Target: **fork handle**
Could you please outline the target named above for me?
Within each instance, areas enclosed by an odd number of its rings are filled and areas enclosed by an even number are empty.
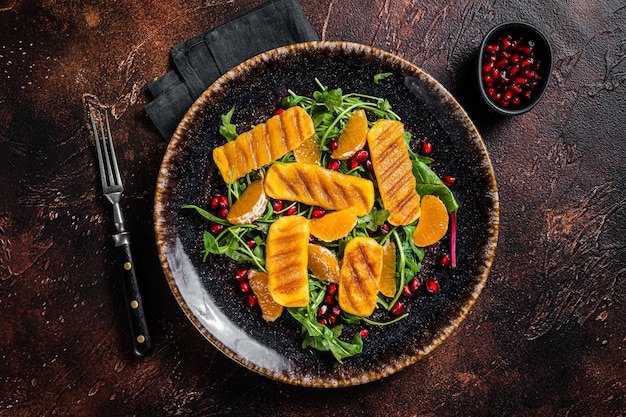
[[[152,339],[149,332],[144,308],[130,246],[130,240],[128,232],[122,232],[113,236],[120,257],[122,268],[122,276],[124,299],[130,328],[131,340],[134,354],[138,357],[142,357],[151,353],[153,349]]]

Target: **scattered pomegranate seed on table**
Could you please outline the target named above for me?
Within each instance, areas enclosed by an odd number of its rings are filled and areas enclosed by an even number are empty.
[[[428,156],[432,153],[433,149],[433,147],[431,143],[427,141],[423,141],[421,145],[421,152],[424,156]]]
[[[425,287],[428,293],[432,294],[436,294],[439,292],[440,288],[439,283],[436,279],[431,277],[432,278],[427,278],[425,282]]]
[[[447,175],[443,177],[442,180],[446,186],[451,187],[455,185],[456,183],[456,179],[455,177],[450,175]]]
[[[339,170],[341,163],[339,160],[331,160],[328,166],[328,169],[335,171]]]

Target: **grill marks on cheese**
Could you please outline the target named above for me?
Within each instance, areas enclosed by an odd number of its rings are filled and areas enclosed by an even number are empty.
[[[287,164],[274,164],[267,171],[265,182],[265,190],[268,196],[276,199],[300,202],[309,205],[321,207],[328,210],[340,210],[354,207],[358,216],[362,216],[370,212],[374,203],[374,187],[372,182],[363,178],[343,174],[314,164],[298,163],[289,163]]]
[[[349,241],[346,246],[341,266],[338,290],[338,302],[341,308],[348,313],[363,317],[371,315],[376,307],[377,295],[379,291],[379,283],[382,272],[383,254],[383,248],[372,238],[360,236]]]
[[[379,190],[384,207],[390,211],[388,222],[393,225],[407,225],[418,219],[421,213],[420,204],[420,197],[416,190],[416,181],[412,171],[412,166],[404,136],[404,127],[401,122],[383,119],[375,123],[368,133],[368,143],[371,158]]]
[[[308,267],[309,221],[303,216],[282,216],[270,226],[266,242],[266,267],[268,274],[268,289],[274,300],[279,304],[285,307],[304,307],[309,303]]]
[[[234,140],[222,146],[213,149],[213,158],[225,182],[229,183],[242,177],[253,170],[258,169],[280,158],[300,145],[307,139],[315,134],[313,122],[305,110],[299,107],[291,107],[279,115],[273,116],[264,123],[257,125],[250,130],[241,134]]]

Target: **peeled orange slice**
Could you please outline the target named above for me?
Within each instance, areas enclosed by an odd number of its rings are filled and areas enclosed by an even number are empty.
[[[413,241],[416,246],[423,247],[431,245],[437,242],[446,234],[448,227],[448,212],[443,202],[436,195],[427,195],[422,198],[421,205],[421,217],[420,217],[413,235]]]
[[[315,244],[308,244],[308,269],[315,277],[322,281],[334,283],[339,282],[340,269],[339,262],[331,250],[323,246]]]
[[[293,153],[297,162],[307,163],[312,164],[316,164],[320,165],[321,153],[320,146],[315,135],[311,135],[302,142],[298,147],[293,150]]]
[[[368,123],[365,111],[362,108],[353,113],[344,126],[337,140],[338,147],[332,152],[332,158],[339,160],[346,160],[352,157],[359,150],[363,148],[366,142],[367,138]]]
[[[268,200],[264,190],[264,185],[262,180],[258,180],[249,184],[243,192],[231,207],[227,215],[226,220],[233,224],[241,225],[242,224],[248,224],[253,222],[262,216],[266,208]]]
[[[250,286],[258,302],[261,309],[263,319],[268,322],[273,322],[279,317],[280,317],[283,311],[283,306],[275,302],[270,293],[268,287],[268,274],[252,269],[248,271],[248,277]]]
[[[379,285],[379,290],[384,296],[393,297],[396,292],[396,247],[394,242],[388,241],[383,245],[383,251],[382,270]]]
[[[328,242],[334,241],[342,238],[348,235],[356,225],[358,218],[356,208],[350,208],[325,214],[323,217],[310,219],[310,233],[317,238],[323,241]]]

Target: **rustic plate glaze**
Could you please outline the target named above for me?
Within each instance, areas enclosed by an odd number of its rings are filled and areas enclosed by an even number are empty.
[[[187,316],[204,336],[227,356],[246,367],[276,380],[303,386],[332,387],[361,384],[390,375],[414,363],[437,347],[463,320],[484,287],[493,259],[497,240],[499,212],[497,187],[489,157],[480,136],[466,114],[448,92],[432,78],[414,65],[381,50],[357,44],[338,42],[312,42],[280,48],[250,59],[227,73],[207,89],[182,120],[166,151],[158,179],[155,200],[155,229],[160,260],[171,290]],[[302,337],[299,324],[286,313],[275,323],[265,323],[258,313],[248,307],[232,278],[238,265],[226,257],[212,257],[202,263],[202,235],[208,224],[194,211],[180,208],[187,203],[207,207],[211,194],[225,191],[225,185],[212,161],[211,149],[226,142],[218,132],[220,117],[235,106],[234,121],[240,133],[270,117],[290,90],[309,96],[316,88],[315,77],[325,86],[387,98],[413,136],[414,148],[426,137],[433,145],[434,168],[437,173],[454,175],[458,180],[453,192],[460,204],[458,215],[457,268],[438,268],[435,259],[449,247],[448,238],[427,250],[422,277],[436,276],[442,288],[437,295],[412,297],[407,306],[409,317],[393,325],[371,328],[362,353],[339,364],[327,353],[301,348]],[[374,75],[388,71],[393,75],[377,84],[373,82]]]

